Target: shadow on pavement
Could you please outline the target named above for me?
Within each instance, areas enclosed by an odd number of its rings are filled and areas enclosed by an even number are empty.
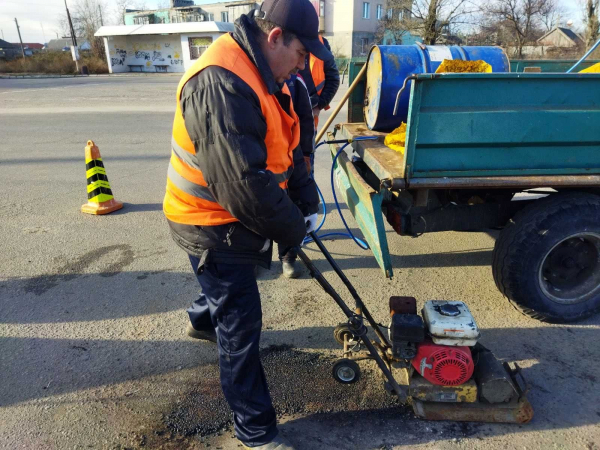
[[[121,215],[133,212],[145,212],[158,211],[162,211],[163,207],[163,203],[150,203],[144,204],[124,203],[123,208],[110,214],[115,215]]]
[[[86,273],[85,269],[94,270],[98,263],[97,259],[105,255],[97,251],[88,253],[86,258],[75,261],[50,274],[28,279],[11,279],[0,282],[0,323],[9,324],[29,324],[63,322],[89,322],[157,314],[186,308],[194,300],[199,287],[197,280],[190,267],[190,272],[159,272],[155,271],[135,272],[122,271],[134,258],[127,246],[118,245],[100,248],[119,251],[103,273]]]
[[[214,344],[196,341],[184,336],[185,323],[182,310],[181,330],[178,335],[170,338],[181,338],[186,340],[120,339],[63,339],[4,337],[0,338],[0,365],[2,369],[2,382],[0,386],[0,407],[6,406],[34,399],[38,399],[141,379],[152,376],[217,363],[217,353]]]
[[[34,323],[92,321],[161,313],[185,307],[193,298],[198,288],[197,281],[191,270],[187,272],[162,272],[156,271],[130,272],[126,269],[137,257],[132,248],[126,244],[99,247],[50,270],[46,274],[30,278],[14,278],[0,282],[0,306],[3,311],[0,317],[0,323]],[[393,256],[393,266],[397,269],[416,267],[485,266],[491,263],[491,250],[483,249],[466,252],[455,252],[415,255]],[[374,257],[337,258],[337,263],[342,269],[379,268]],[[281,263],[274,260],[270,270],[259,269],[258,281],[274,280],[281,277]],[[304,249],[310,257],[315,256],[315,265],[325,273],[333,270],[317,251],[315,245],[311,244]],[[161,208],[160,203],[141,205],[127,205],[122,212],[152,211]],[[303,278],[310,277],[305,269]]]

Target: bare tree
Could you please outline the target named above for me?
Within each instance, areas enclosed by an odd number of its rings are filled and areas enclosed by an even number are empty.
[[[69,9],[75,35],[80,46],[82,39],[90,43],[92,53],[96,56],[104,58],[105,54],[104,46],[101,38],[94,37],[95,32],[100,28],[105,16],[107,9],[107,4],[105,0],[71,0],[69,3]],[[58,23],[63,36],[71,36],[66,12],[59,17]]]
[[[388,0],[386,4],[387,8],[384,15],[379,19],[377,29],[375,33],[375,38],[378,43],[383,43],[385,35],[391,35],[396,44],[401,44],[404,35],[408,33],[413,26],[412,19],[412,5],[410,0]]]
[[[467,0],[415,0],[412,8],[414,28],[421,36],[425,44],[432,45],[437,43],[444,34],[449,34],[451,27],[461,22],[469,15],[473,12],[469,7],[471,3]]]
[[[124,25],[125,23],[125,15],[126,9],[130,8],[131,1],[129,0],[116,0],[115,17],[115,22],[120,25]]]
[[[102,39],[94,36],[95,32],[100,28],[102,21],[102,10],[107,11],[107,6],[105,1],[101,0],[77,0],[73,6],[73,27],[80,32],[80,36],[84,37],[90,44],[92,53],[96,56],[103,58],[105,57],[104,45]]]
[[[380,42],[386,33],[391,33],[397,42],[401,42],[404,35],[409,33],[420,36],[423,42],[428,45],[433,45],[440,42],[444,35],[449,34],[451,27],[460,23],[465,18],[473,12],[469,7],[471,4],[469,0],[387,0],[387,14],[380,20],[376,37]]]
[[[597,41],[599,37],[599,31],[600,25],[598,15],[598,10],[600,6],[600,0],[587,0],[587,3],[585,5],[585,22],[586,26],[585,33],[585,41],[586,49],[591,48]]]
[[[554,0],[494,0],[483,6],[483,10],[491,20],[504,23],[508,28],[512,35],[513,43],[516,48],[516,57],[523,57],[523,47],[528,43],[534,40],[539,35],[539,31],[543,25],[543,18],[551,14],[556,6]]]
[[[560,26],[559,20],[566,12],[562,5],[555,0],[548,0],[545,6],[542,7],[540,14],[540,20],[546,32],[550,31],[559,26]]]
[[[123,25],[125,24],[125,13],[127,9],[142,10],[146,10],[148,9],[145,1],[143,0],[133,1],[135,0],[115,0],[116,7],[114,13],[115,18],[113,21],[118,24]],[[161,5],[165,2],[159,2],[158,9],[161,9]]]

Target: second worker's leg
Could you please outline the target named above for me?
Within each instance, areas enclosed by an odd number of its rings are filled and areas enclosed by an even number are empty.
[[[212,321],[206,297],[202,291],[198,298],[187,311],[190,319],[190,323],[185,332],[192,338],[216,342],[215,326]],[[198,271],[199,259],[194,256],[188,255],[194,272],[199,281]]]
[[[280,245],[278,245],[279,257],[282,263],[282,267],[283,275],[288,278],[298,278],[301,274],[301,270],[296,263],[296,260],[298,251],[298,247],[288,247],[285,249]]]

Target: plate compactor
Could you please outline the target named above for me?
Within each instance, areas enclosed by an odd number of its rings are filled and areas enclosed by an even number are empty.
[[[312,276],[343,310],[349,321],[334,328],[334,338],[343,348],[343,358],[334,363],[333,376],[338,382],[348,384],[356,382],[360,377],[359,360],[374,359],[383,374],[385,389],[403,402],[411,405],[416,416],[423,419],[484,422],[527,423],[533,418],[533,409],[526,397],[528,388],[518,365],[511,367],[495,358],[493,353],[478,343],[480,333],[474,319],[465,303],[458,301],[427,301],[419,316],[414,297],[390,297],[390,320],[389,328],[375,322],[359,295],[315,233],[309,234],[348,289],[355,302],[355,311],[351,310],[306,254],[300,249],[299,255]],[[378,339],[370,340],[364,319],[369,323]],[[387,328],[387,333],[381,330]]]

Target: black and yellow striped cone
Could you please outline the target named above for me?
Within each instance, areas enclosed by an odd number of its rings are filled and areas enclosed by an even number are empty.
[[[88,203],[81,207],[81,211],[85,213],[98,215],[107,214],[122,208],[124,204],[114,199],[98,147],[94,143],[93,141],[89,140],[85,149],[87,187]]]

